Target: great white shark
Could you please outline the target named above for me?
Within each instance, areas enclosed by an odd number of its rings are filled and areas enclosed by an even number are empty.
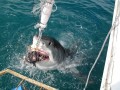
[[[75,53],[77,49],[76,50],[74,46],[74,50],[73,48],[72,51],[69,49],[64,48],[56,39],[48,36],[42,36],[40,40],[39,41],[38,43],[38,36],[34,36],[33,38],[33,42],[28,51],[26,56],[24,58],[26,63],[41,69],[46,70],[51,70],[56,69],[56,67],[60,66],[58,65],[65,61],[68,56],[70,56],[71,59],[72,57],[72,55],[73,57]],[[72,68],[70,64],[70,67],[66,66],[68,67],[62,66],[62,67],[67,69],[68,74],[69,73],[73,73],[71,74],[77,78],[80,78],[81,81],[81,77],[83,81],[81,82],[85,83],[84,81],[86,80],[87,76],[78,71],[75,67],[74,69],[74,64]],[[93,83],[93,82],[91,79],[89,83]]]
[[[29,51],[25,57],[25,61],[26,61],[31,64],[32,64],[37,67],[43,69],[51,69],[57,66],[59,65],[57,64],[59,64],[65,60],[65,58],[69,56],[70,52],[69,50],[64,48],[57,40],[51,37],[47,36],[42,36],[40,40],[39,41],[38,43],[38,36],[34,36],[33,38],[33,42],[31,46],[30,45],[30,49]]]

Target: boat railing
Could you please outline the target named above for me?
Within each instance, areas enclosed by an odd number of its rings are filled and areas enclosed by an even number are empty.
[[[30,83],[39,87],[40,87],[40,90],[44,90],[42,89],[47,90],[56,90],[56,89],[52,87],[37,81],[23,75],[14,71],[9,69],[5,69],[5,70],[0,71],[0,76],[8,73],[13,75],[18,78],[22,79],[20,83],[19,83],[17,87],[19,87],[19,85],[20,85],[24,82],[22,81],[26,81]]]

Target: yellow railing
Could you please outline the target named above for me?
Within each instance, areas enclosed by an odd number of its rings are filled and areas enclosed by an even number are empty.
[[[40,90],[42,88],[46,90],[56,90],[56,89],[52,87],[39,82],[25,76],[18,73],[14,71],[9,69],[5,69],[5,70],[0,71],[0,75],[2,75],[8,73],[13,75],[23,80],[20,82],[20,84],[24,81],[26,81],[35,85],[39,87],[40,87]]]

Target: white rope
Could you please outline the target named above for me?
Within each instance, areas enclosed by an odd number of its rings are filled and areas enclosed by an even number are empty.
[[[86,86],[82,89],[85,90],[86,90],[88,83],[91,73],[95,66],[102,52],[107,41],[110,34],[112,30],[116,30],[115,29],[118,25],[118,23],[116,23],[120,16],[120,12],[117,17],[116,15],[116,17],[114,23],[108,33],[103,43],[98,55],[96,59],[95,60],[95,61],[88,74],[87,79],[85,85]]]
[[[83,90],[86,90],[86,88],[88,84],[88,83],[91,73],[95,66],[103,50],[107,40],[112,30],[112,28],[108,33],[101,48],[101,50],[100,50],[98,55],[94,63],[89,72],[86,82],[85,86]]]
[[[36,46],[39,47],[39,43],[40,43],[42,35],[42,29],[40,27],[39,30],[38,38]]]

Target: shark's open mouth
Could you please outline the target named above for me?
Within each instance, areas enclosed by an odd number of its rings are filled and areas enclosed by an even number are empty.
[[[39,55],[39,59],[44,60],[49,60],[49,55],[46,51],[42,50],[40,50],[38,51]]]

